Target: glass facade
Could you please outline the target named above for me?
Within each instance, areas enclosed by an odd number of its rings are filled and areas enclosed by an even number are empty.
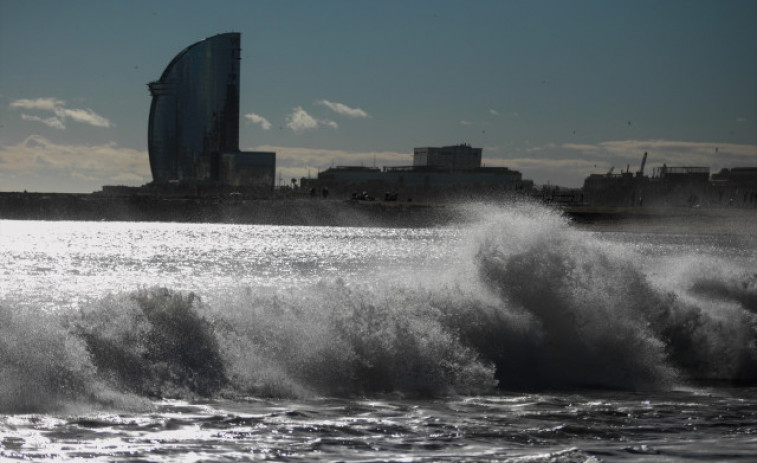
[[[178,182],[185,183],[221,181],[221,154],[239,152],[239,101],[240,33],[224,33],[199,41],[180,52],[168,65],[158,81],[148,84],[152,98],[148,129],[148,145],[150,164],[153,178],[156,183]]]

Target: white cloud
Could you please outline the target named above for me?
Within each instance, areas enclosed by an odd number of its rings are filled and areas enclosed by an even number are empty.
[[[293,109],[292,113],[287,116],[287,126],[294,132],[298,134],[302,133],[308,130],[312,130],[322,125],[323,125],[337,129],[338,125],[336,122],[328,120],[319,120],[314,118],[301,107],[298,106]]]
[[[338,114],[349,117],[356,118],[365,118],[370,117],[365,111],[359,108],[352,108],[342,103],[332,102],[324,99],[317,102],[319,104],[325,106]]]
[[[98,190],[104,185],[115,185],[124,184],[136,186],[150,182],[151,176],[147,152],[120,147],[113,143],[98,145],[68,144],[59,144],[41,136],[34,135],[15,145],[0,146],[0,184],[3,190],[20,191],[92,192]]]
[[[495,116],[499,116],[499,112],[494,109],[490,109],[489,111],[491,115]]]
[[[88,108],[86,109],[71,109],[61,108],[60,110],[56,110],[56,115],[64,119],[69,118],[75,121],[97,127],[111,127],[111,122],[107,119],[97,114],[92,110]]]
[[[465,120],[461,120],[459,125],[468,126],[472,125],[472,122]]]
[[[50,127],[55,128],[60,130],[64,130],[65,126],[62,120],[55,116],[47,118],[25,114],[22,114],[21,117],[23,120],[40,122]]]
[[[314,129],[318,126],[318,122],[301,107],[295,107],[291,114],[287,116],[287,126],[296,133],[300,133],[309,130]]]
[[[13,109],[41,110],[54,111],[56,107],[60,107],[65,105],[65,101],[55,98],[38,98],[33,100],[29,99],[19,99],[11,102],[10,107]]]
[[[69,119],[81,123],[97,127],[103,127],[107,128],[113,125],[108,119],[96,113],[91,109],[67,108],[64,100],[48,97],[49,98],[25,99],[19,99],[10,103],[10,109],[20,109],[32,111],[52,112],[53,115],[46,117],[23,113],[21,116],[23,120],[40,122],[50,127],[62,130],[66,130],[66,121]]]
[[[254,124],[259,124],[263,130],[270,130],[272,125],[266,118],[254,113],[250,113],[243,116]]]

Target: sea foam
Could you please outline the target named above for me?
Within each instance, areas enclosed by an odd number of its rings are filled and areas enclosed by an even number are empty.
[[[685,251],[654,263],[631,247],[609,242],[600,234],[578,231],[560,214],[537,205],[521,204],[508,207],[468,206],[472,218],[444,245],[446,256],[434,256],[434,268],[409,268],[385,262],[369,272],[341,272],[315,283],[296,285],[237,286],[212,296],[156,287],[100,297],[73,310],[49,312],[26,307],[21,312],[6,301],[0,308],[0,411],[52,410],[81,401],[101,406],[136,406],[142,398],[370,396],[385,394],[430,397],[454,394],[487,394],[502,390],[553,390],[591,387],[633,390],[670,389],[697,379],[757,381],[757,356],[755,352],[755,276],[745,268],[710,259],[695,271],[680,263],[697,257]]]

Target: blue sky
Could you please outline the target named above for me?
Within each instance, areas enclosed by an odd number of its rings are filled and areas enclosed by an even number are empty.
[[[150,99],[146,84],[158,79],[168,62],[187,45],[220,32],[242,32],[240,148],[276,151],[279,174],[283,179],[311,175],[332,165],[410,165],[415,146],[439,146],[464,142],[483,148],[486,166],[510,166],[538,184],[580,186],[587,175],[629,165],[636,171],[644,151],[649,151],[648,165],[707,165],[714,171],[724,167],[757,166],[757,2],[750,0],[517,1],[499,0],[432,1],[228,1],[76,1],[0,0],[0,191],[91,192],[107,184],[140,185],[151,181],[145,138]]]

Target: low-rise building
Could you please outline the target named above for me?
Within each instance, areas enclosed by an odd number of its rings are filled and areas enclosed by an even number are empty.
[[[474,148],[468,145],[463,144],[439,148],[414,148],[413,166],[387,167],[382,168],[357,166],[341,166],[333,167],[319,173],[316,179],[303,178],[300,183],[301,187],[312,194],[325,188],[336,195],[361,198],[374,197],[397,198],[401,200],[413,199],[427,199],[496,194],[532,189],[532,181],[524,181],[520,172],[504,167],[481,167],[482,148]]]
[[[467,144],[460,144],[451,146],[437,147],[422,147],[414,148],[413,167],[434,167],[444,170],[453,172],[480,169],[482,160],[482,148],[474,148]]]

